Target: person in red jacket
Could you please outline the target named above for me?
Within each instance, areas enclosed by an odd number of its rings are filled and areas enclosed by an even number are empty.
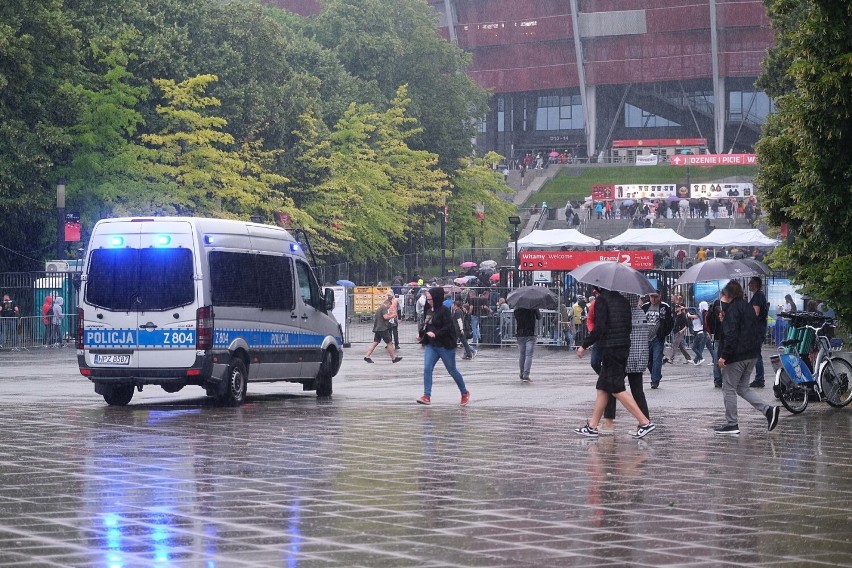
[[[47,346],[52,344],[52,328],[51,324],[53,303],[53,296],[47,295],[41,308],[42,322],[44,326],[43,341],[43,346]]]

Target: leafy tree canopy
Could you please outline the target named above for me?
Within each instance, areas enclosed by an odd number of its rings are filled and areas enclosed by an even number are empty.
[[[809,296],[826,299],[848,326],[852,326],[852,157],[848,150],[852,137],[852,28],[848,25],[852,14],[852,3],[848,0],[767,0],[771,20],[777,32],[776,44],[769,55],[761,83],[771,96],[776,97],[777,112],[769,117],[763,136],[756,148],[760,167],[756,180],[772,224],[786,223],[796,236],[786,253],[796,271],[794,279]]]

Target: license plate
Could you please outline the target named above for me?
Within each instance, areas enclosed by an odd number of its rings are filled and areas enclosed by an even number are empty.
[[[130,365],[130,355],[107,355],[99,354],[94,356],[94,363],[97,364],[125,365]]]

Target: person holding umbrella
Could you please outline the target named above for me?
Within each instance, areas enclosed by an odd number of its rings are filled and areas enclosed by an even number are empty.
[[[596,302],[595,313],[595,326],[577,350],[578,358],[582,358],[587,349],[596,343],[601,355],[601,369],[596,385],[596,397],[592,415],[585,425],[574,430],[576,434],[595,438],[599,436],[598,426],[611,394],[638,420],[638,429],[631,435],[635,438],[641,438],[655,429],[655,425],[640,409],[632,395],[625,390],[625,377],[630,345],[630,334],[632,330],[632,316],[631,307],[627,299],[619,293],[596,286],[599,292]]]

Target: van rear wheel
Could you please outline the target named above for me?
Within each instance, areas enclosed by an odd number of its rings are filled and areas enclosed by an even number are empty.
[[[134,392],[134,387],[131,383],[130,385],[115,385],[110,387],[103,393],[103,397],[106,403],[111,406],[126,406],[132,399]]]
[[[247,374],[244,362],[240,358],[236,358],[231,361],[229,366],[223,391],[218,398],[220,402],[227,405],[238,406],[245,401],[247,389]]]
[[[318,397],[327,397],[331,396],[333,391],[332,384],[333,374],[332,355],[331,350],[327,349],[324,352],[320,367],[316,379],[316,393]]]

